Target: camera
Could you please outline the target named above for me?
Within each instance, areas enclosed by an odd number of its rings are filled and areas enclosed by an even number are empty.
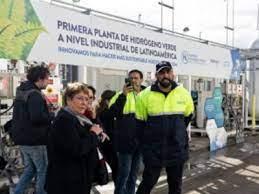
[[[131,80],[131,78],[125,78],[125,83],[127,87],[131,86],[132,85]]]

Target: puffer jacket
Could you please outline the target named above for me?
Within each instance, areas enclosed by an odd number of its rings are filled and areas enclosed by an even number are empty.
[[[163,93],[158,87],[157,83],[146,89],[140,93],[137,99],[136,112],[138,137],[143,151],[143,155],[144,163],[148,165],[163,166],[168,166],[173,165],[179,162],[185,162],[188,158],[188,137],[186,129],[189,123],[194,108],[192,98],[187,90],[173,82],[173,86],[171,90],[168,94]]]

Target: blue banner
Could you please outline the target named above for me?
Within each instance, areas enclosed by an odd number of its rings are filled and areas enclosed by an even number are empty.
[[[209,98],[207,98],[205,102],[205,106],[204,108],[207,119],[214,119],[218,128],[223,127],[224,125],[224,114],[222,108],[222,101],[223,97],[222,95],[221,88],[216,86],[213,92],[213,96]]]
[[[231,50],[231,56],[233,64],[231,72],[230,79],[235,80],[240,80],[240,73],[245,70],[246,66],[246,62],[242,60],[240,60],[240,54],[238,49],[233,49],[235,50]]]
[[[212,98],[207,98],[205,102],[205,106],[204,109],[205,107],[205,112],[207,119],[214,119],[214,117],[216,110],[215,99],[211,97]]]

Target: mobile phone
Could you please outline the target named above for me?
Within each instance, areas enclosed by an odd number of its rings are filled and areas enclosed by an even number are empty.
[[[131,83],[131,79],[129,78],[125,78],[125,83],[127,87],[131,86],[132,84]]]

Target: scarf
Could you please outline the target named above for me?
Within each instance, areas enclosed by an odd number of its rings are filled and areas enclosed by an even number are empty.
[[[82,126],[84,126],[86,124],[93,125],[92,121],[83,115],[81,114],[76,113],[67,106],[63,108],[63,109],[72,115],[76,117]]]

